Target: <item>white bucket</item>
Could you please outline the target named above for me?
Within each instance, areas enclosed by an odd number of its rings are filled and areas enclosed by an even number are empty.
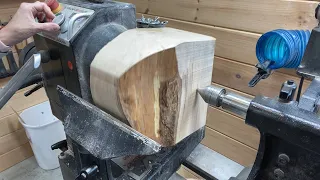
[[[62,122],[55,117],[51,112],[50,103],[47,101],[45,102],[29,108],[23,111],[19,116],[24,120],[20,121],[24,127],[38,164],[42,169],[49,170],[54,169],[59,167],[58,156],[61,151],[57,150],[52,151],[50,146],[58,142],[67,139],[65,134],[64,129]]]

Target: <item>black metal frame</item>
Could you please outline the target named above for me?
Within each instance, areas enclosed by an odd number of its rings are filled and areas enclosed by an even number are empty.
[[[276,179],[278,178],[286,180],[304,179],[308,180],[315,179],[320,179],[320,145],[320,122],[316,114],[299,108],[298,107],[296,102],[282,103],[275,99],[258,96],[253,101],[250,106],[247,114],[246,123],[250,125],[258,128],[261,134],[261,138],[258,152],[256,160],[248,179]]]
[[[90,104],[90,92],[85,95],[81,92],[78,72],[69,68],[66,63],[69,62],[82,68],[88,66],[90,61],[79,64],[80,59],[92,60],[96,53],[104,44],[97,46],[89,46],[88,53],[84,54],[82,44],[100,37],[101,31],[97,32],[93,39],[87,39],[87,35],[97,24],[91,23],[89,27],[83,30],[83,36],[79,36],[69,47],[39,36],[34,38],[39,49],[59,49],[61,55],[59,61],[52,61],[48,64],[43,66],[45,72],[58,72],[55,77],[45,76],[45,84],[55,115],[64,120],[69,148],[59,157],[63,174],[65,180],[75,179],[84,169],[97,165],[100,172],[92,179],[168,179],[179,167],[183,161],[186,166],[195,171],[207,179],[216,179],[212,174],[193,161],[186,159],[204,137],[204,127],[194,133],[172,148],[164,148],[150,139],[137,132],[130,127]],[[259,129],[261,137],[257,158],[249,176],[240,178],[261,180],[274,179],[292,180],[299,179],[320,179],[320,126],[318,117],[314,112],[318,112],[318,82],[317,78],[302,98],[299,105],[290,98],[285,101],[277,98],[273,99],[259,96],[254,99],[249,107],[246,119],[246,123]],[[319,54],[318,48],[320,33],[319,26],[313,30],[302,64],[299,68],[300,74],[313,78],[319,75],[320,64],[313,61],[318,60]],[[69,89],[58,88],[58,95],[55,89],[57,85],[61,85]],[[127,21],[128,27],[133,28],[132,21]],[[127,158],[131,159],[130,163],[126,162]],[[70,4],[69,0],[63,0]],[[97,6],[92,4],[92,8]],[[105,42],[109,42],[108,38]]]
[[[63,106],[64,111],[63,116],[66,134],[72,147],[72,151],[66,151],[60,157],[61,167],[65,180],[73,173],[72,177],[79,175],[84,168],[94,165],[98,165],[99,172],[94,179],[100,178],[105,180],[122,179],[168,179],[177,171],[181,164],[191,153],[204,137],[204,127],[189,136],[173,147],[162,147],[157,143],[145,136],[96,107],[90,103],[75,95],[61,87],[58,87],[58,93]],[[128,159],[133,158],[131,162],[126,159]]]

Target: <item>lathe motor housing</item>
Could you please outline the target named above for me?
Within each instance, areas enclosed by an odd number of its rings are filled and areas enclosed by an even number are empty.
[[[56,88],[59,85],[78,96],[92,103],[92,99],[90,89],[90,64],[99,50],[121,33],[129,29],[136,28],[136,21],[135,6],[131,4],[123,3],[112,1],[106,1],[102,3],[91,3],[86,0],[61,0],[60,2],[64,8],[61,12],[56,15],[56,21],[61,27],[61,32],[58,36],[51,34],[40,33],[34,36],[35,45],[38,51],[43,50],[48,50],[58,58],[42,64],[42,68],[44,76],[45,89],[49,99],[53,113],[56,117],[62,120],[62,110],[61,105]]]

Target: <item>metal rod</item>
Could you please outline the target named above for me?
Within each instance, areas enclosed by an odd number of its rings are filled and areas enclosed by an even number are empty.
[[[184,167],[185,166],[199,175],[203,178],[207,180],[219,180],[223,179],[227,180],[231,177],[237,176],[243,169],[244,167],[241,165],[216,152],[205,146],[201,144],[199,144],[193,151],[190,155],[183,163]]]
[[[38,69],[41,63],[41,56],[40,54],[36,54],[32,56],[31,57],[20,69],[12,78],[0,91],[0,109],[4,106],[15,93],[24,83],[27,78],[37,69]]]
[[[219,107],[221,107],[226,110],[234,113],[244,118],[246,117],[247,111],[249,107],[252,100],[252,99],[245,97],[235,93],[229,92],[228,92],[223,88],[216,86],[212,85],[210,86],[206,86],[208,87],[198,89],[198,91],[201,96],[204,100],[205,102],[212,106]]]

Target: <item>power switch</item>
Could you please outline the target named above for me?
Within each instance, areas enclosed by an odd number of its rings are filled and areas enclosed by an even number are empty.
[[[59,0],[47,0],[46,2],[47,4],[50,8],[53,13],[56,14],[62,11],[63,7],[62,9],[62,5],[57,1]]]
[[[52,22],[58,24],[60,26],[64,23],[65,19],[65,15],[61,13],[59,14],[57,14],[55,18],[54,18]]]
[[[68,23],[64,21],[66,21],[65,15],[63,13],[59,13],[59,15],[58,13],[53,21],[55,23],[59,25],[60,26],[60,30],[62,34],[63,33],[67,32],[68,27],[67,29]]]

